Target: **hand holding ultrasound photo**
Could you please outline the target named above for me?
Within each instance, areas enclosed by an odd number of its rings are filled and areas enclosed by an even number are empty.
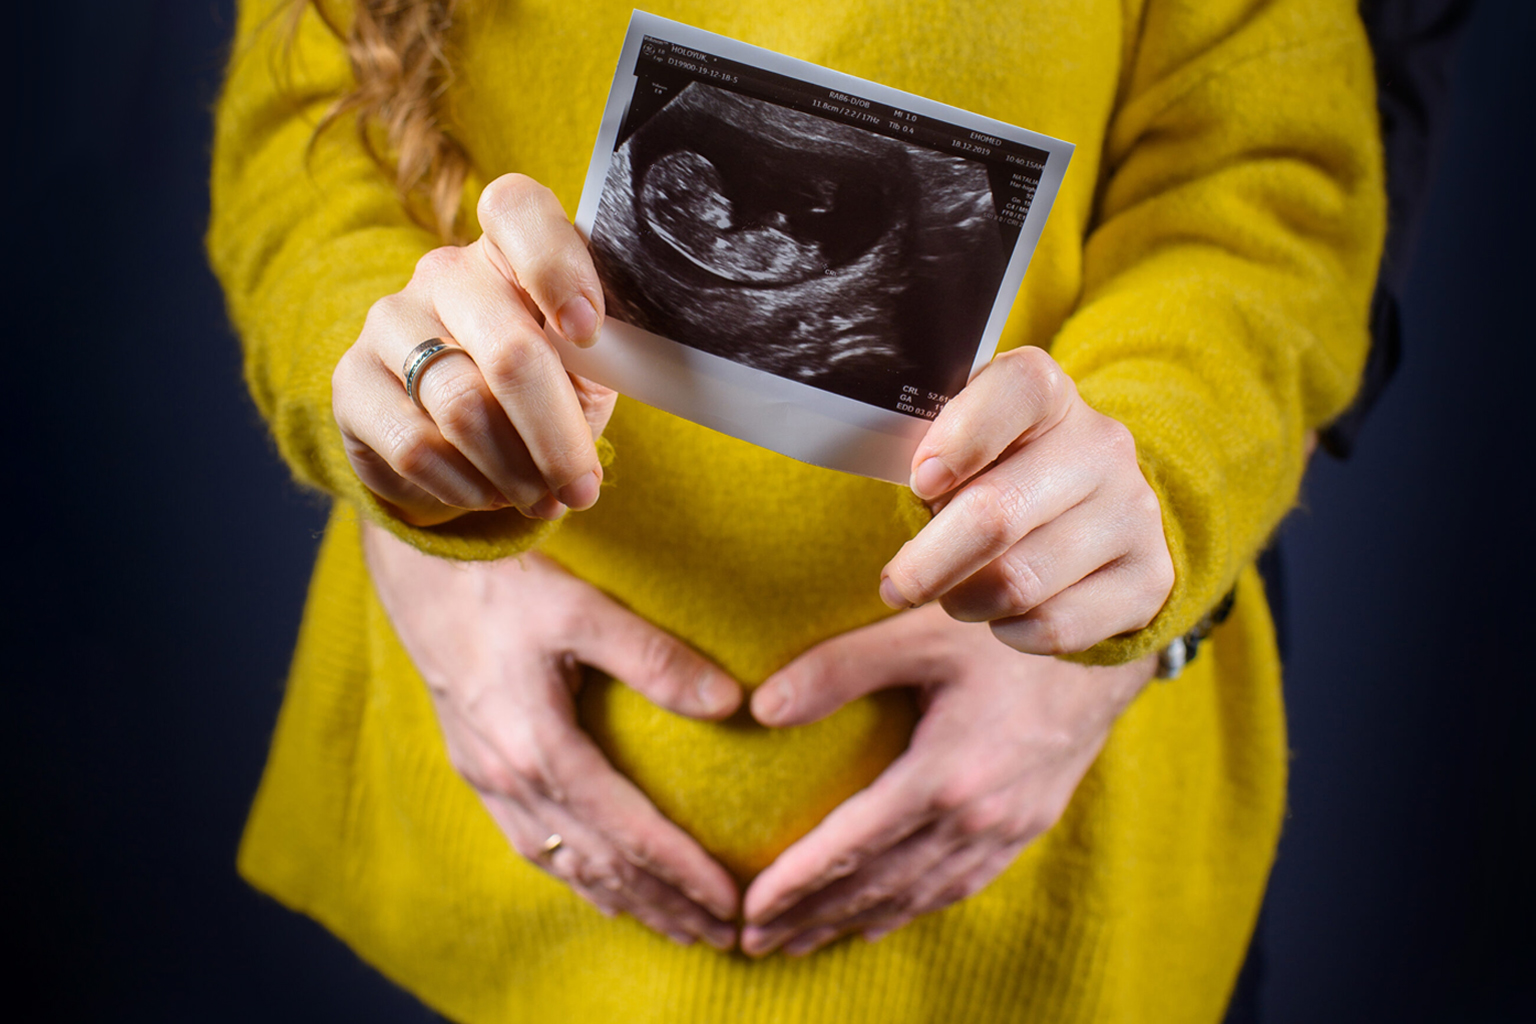
[[[1066,143],[639,12],[631,20],[576,221],[602,278],[607,309],[603,341],[587,350],[550,335],[571,370],[646,403],[810,463],[906,484],[912,452],[938,412],[990,358],[1072,152]]]

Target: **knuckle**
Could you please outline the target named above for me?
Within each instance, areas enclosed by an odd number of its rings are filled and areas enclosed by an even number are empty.
[[[1101,416],[1100,442],[1108,458],[1114,462],[1122,465],[1126,463],[1135,464],[1137,451],[1135,439],[1129,428],[1119,421],[1107,416]]]
[[[478,759],[465,759],[461,762],[456,760],[455,766],[459,773],[472,787],[481,792],[505,796],[515,796],[519,791],[519,779],[507,765],[498,760],[485,761]]]
[[[517,329],[509,322],[498,326],[476,357],[476,361],[486,378],[509,390],[515,391],[526,385],[537,352],[527,332]]]
[[[341,354],[333,370],[331,380],[334,393],[338,382],[347,379],[355,370],[355,365],[359,357],[358,350],[362,343],[361,338]]]
[[[1046,598],[1046,586],[1029,560],[1019,556],[1001,560],[998,564],[998,571],[1004,604],[1007,610],[1003,614],[1020,614],[1034,608]]]
[[[970,803],[956,815],[955,824],[956,830],[961,836],[972,838],[999,830],[1006,822],[1008,809],[1003,798],[997,794]]]
[[[483,188],[477,204],[477,211],[483,221],[516,203],[531,180],[525,176],[517,173],[508,173],[495,178]]]
[[[582,862],[575,869],[575,876],[582,885],[600,890],[617,891],[629,888],[634,878],[634,869],[626,862],[619,858],[605,855]]]
[[[392,293],[377,300],[369,307],[359,341],[361,343],[383,330],[389,325],[402,318],[407,301],[400,293]]]
[[[1054,360],[1042,349],[1032,346],[1019,350],[1024,354],[1020,364],[1034,384],[1040,398],[1047,401],[1059,397],[1063,389],[1064,374]]]
[[[1057,655],[1076,652],[1084,646],[1079,644],[1073,616],[1056,610],[1038,610],[1029,617],[1036,652]]]
[[[905,908],[910,898],[907,890],[897,888],[888,882],[879,882],[862,886],[850,902],[848,909],[850,915],[861,913],[881,905],[891,911],[899,912]]]
[[[542,634],[549,637],[553,646],[559,649],[568,649],[576,644],[581,637],[594,635],[594,630],[598,628],[586,606],[577,601],[557,600],[537,610]]]
[[[974,770],[959,772],[944,780],[933,789],[929,802],[931,811],[941,816],[955,816],[966,810],[977,797],[980,789],[978,773]]]
[[[486,402],[477,377],[472,373],[460,371],[433,380],[433,419],[446,436],[468,438],[483,435],[487,428]]]
[[[432,441],[424,432],[408,424],[396,423],[387,430],[383,442],[386,461],[403,477],[414,480],[426,475],[438,462],[438,454]]]
[[[457,247],[443,246],[429,251],[422,255],[415,264],[412,280],[412,284],[427,284],[454,271],[459,261],[460,251]]]
[[[341,412],[351,391],[351,384],[359,375],[361,354],[358,347],[363,343],[360,341],[351,347],[339,358],[331,376],[331,396],[333,413],[339,421],[342,417]]]
[[[346,455],[356,469],[361,473],[364,469],[375,470],[385,464],[380,456],[365,442],[343,428],[343,448]]]
[[[671,696],[681,693],[684,688],[683,676],[687,674],[680,647],[670,638],[660,633],[649,633],[640,641],[636,656],[637,669],[652,692]]]
[[[1067,396],[1073,384],[1059,365],[1045,350],[1035,346],[1025,346],[1010,353],[1013,357],[1011,367],[1021,383],[1043,407],[1051,407]]]
[[[1136,492],[1131,501],[1131,512],[1138,519],[1155,526],[1161,535],[1162,509],[1160,501],[1155,490],[1142,478],[1136,488]]]
[[[553,795],[555,789],[545,760],[534,746],[528,743],[517,743],[502,748],[500,758],[492,769],[500,784],[498,791],[508,794],[527,791],[538,793],[547,797]]]
[[[1076,748],[1078,741],[1071,731],[1064,727],[1042,727],[1031,731],[1028,738],[1030,745],[1049,757],[1059,759],[1068,757]]]
[[[863,859],[859,851],[847,851],[834,858],[828,865],[824,876],[830,880],[846,877],[854,872],[862,863]]]
[[[622,852],[629,863],[642,870],[650,871],[661,862],[660,852],[657,845],[652,837],[643,833],[628,837],[623,841]]]
[[[962,503],[962,513],[971,532],[988,548],[993,549],[1009,545],[1013,542],[1013,521],[1020,503],[1019,498],[1004,493],[1002,489],[990,484],[978,484],[966,489],[956,500]]]
[[[482,192],[477,207],[482,223],[489,219],[510,214],[516,215],[529,208],[543,206],[555,200],[552,192],[546,187],[526,175],[514,172],[502,175],[488,184]]]

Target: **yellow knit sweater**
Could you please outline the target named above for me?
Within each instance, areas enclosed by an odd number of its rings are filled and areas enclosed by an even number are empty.
[[[1281,824],[1286,756],[1277,657],[1252,558],[1295,497],[1305,434],[1348,402],[1366,349],[1365,316],[1384,218],[1369,51],[1349,0],[1024,0],[1011,4],[901,0],[762,5],[731,0],[657,0],[653,12],[1066,139],[1078,150],[1003,339],[1049,347],[1093,406],[1129,425],[1162,507],[1178,580],[1165,609],[1145,631],[1099,645],[1088,660],[1127,661],[1185,631],[1236,582],[1237,609],[1181,680],[1151,687],[1123,717],[1062,822],[982,894],[871,945],[852,938],[802,961],[679,948],[626,919],[610,921],[517,857],[447,760],[426,695],[372,592],[359,551],[358,515],[373,517],[420,548],[454,558],[502,557],[535,545],[753,684],[815,642],[888,614],[877,595],[878,569],[922,521],[904,489],[808,467],[622,400],[609,429],[609,478],[598,506],[551,529],[498,513],[419,531],[388,518],[349,471],[330,413],[330,373],[375,299],[401,288],[433,239],[412,225],[349,129],[325,133],[306,167],[312,124],[349,74],[337,40],[307,18],[285,83],[274,0],[246,0],[218,118],[209,249],[246,348],[248,383],[298,479],[336,495],[273,748],[239,857],[252,884],[324,922],[366,959],[448,1015],[471,1022],[1217,1021],[1252,927]],[[823,724],[787,731],[681,721],[612,685],[592,687],[582,702],[587,725],[661,807],[741,875],[748,876],[899,752],[912,711],[900,698],[858,703]],[[614,0],[465,3],[446,115],[482,180],[515,169],[548,184],[573,211],[630,8]]]

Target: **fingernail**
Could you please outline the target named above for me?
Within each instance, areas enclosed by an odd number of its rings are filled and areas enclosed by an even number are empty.
[[[911,488],[920,498],[931,499],[949,491],[956,483],[954,475],[944,463],[934,456],[924,460],[912,475]]]
[[[691,946],[696,940],[695,936],[679,931],[669,931],[665,934],[673,941],[682,946]]]
[[[835,936],[835,930],[823,927],[797,937],[783,946],[783,952],[787,955],[792,957],[806,955],[814,951]]]
[[[560,501],[570,508],[581,510],[591,507],[597,500],[600,490],[600,477],[597,471],[593,471],[579,479],[562,487],[557,493]]]
[[[697,684],[696,697],[700,712],[705,715],[712,715],[724,709],[733,697],[733,690],[730,684],[713,673],[707,673]]]
[[[564,505],[553,495],[546,495],[528,509],[528,514],[532,517],[551,521],[559,518],[566,510]]]
[[[710,946],[722,952],[728,951],[734,947],[736,938],[735,929],[729,926],[708,927],[703,937]]]
[[[769,941],[770,933],[765,929],[749,926],[743,930],[741,938],[741,945],[744,952],[751,956],[762,956],[772,951],[774,945]]]
[[[863,938],[869,943],[874,943],[885,937],[893,930],[891,926],[882,926],[866,930],[863,934]]]
[[[598,317],[592,304],[584,297],[579,295],[567,301],[557,313],[558,325],[562,334],[573,343],[581,346],[590,345],[595,338],[598,330]]]
[[[882,601],[890,607],[897,610],[904,610],[911,607],[911,605],[888,577],[882,577],[879,590]]]
[[[762,688],[761,695],[754,699],[755,716],[762,724],[773,725],[782,720],[788,709],[790,702],[790,686],[781,682],[771,684]]]

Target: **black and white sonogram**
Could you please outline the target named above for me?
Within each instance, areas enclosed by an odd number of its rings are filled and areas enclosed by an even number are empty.
[[[904,384],[945,396],[956,394],[967,378],[1009,258],[986,164],[696,81],[688,84],[634,130],[612,156],[591,235],[593,254],[605,284],[608,315],[682,344],[747,366],[880,407],[892,409]]]
[[[916,446],[945,405],[994,353],[1070,160],[1071,144],[1011,124],[636,10],[630,17],[574,223],[589,243],[605,289],[607,318],[599,343],[581,349],[550,329],[546,333],[568,370],[658,409],[817,466],[904,484]]]

